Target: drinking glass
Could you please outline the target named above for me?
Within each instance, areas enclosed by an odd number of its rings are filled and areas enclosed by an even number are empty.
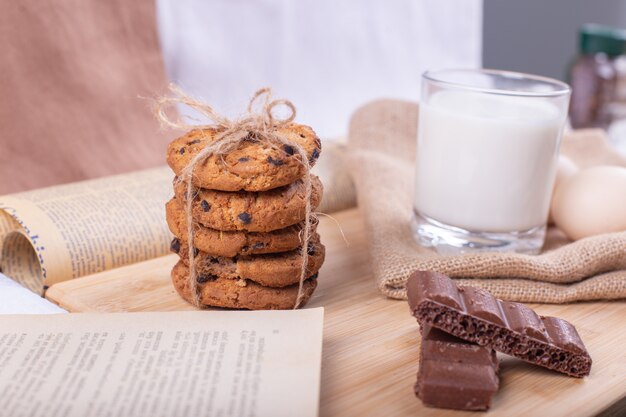
[[[536,254],[543,246],[562,132],[566,120],[570,91],[568,84],[553,79],[514,72],[480,69],[427,71],[423,74],[418,129],[414,203],[413,234],[419,244],[435,248],[441,254],[452,254],[477,251],[511,251]]]

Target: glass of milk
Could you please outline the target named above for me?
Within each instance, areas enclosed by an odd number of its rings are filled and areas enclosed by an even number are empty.
[[[413,228],[415,239],[423,246],[435,247],[440,254],[452,254],[479,251],[512,251],[524,253],[537,253],[543,245],[562,131],[566,121],[570,90],[568,84],[552,79],[519,73],[491,70],[442,70],[423,73],[418,126]]]

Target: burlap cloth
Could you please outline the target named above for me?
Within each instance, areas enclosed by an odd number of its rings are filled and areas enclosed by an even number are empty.
[[[558,303],[586,300],[626,298],[626,232],[607,234],[570,242],[556,228],[550,228],[543,252],[535,256],[510,253],[488,253],[453,256],[438,256],[434,251],[418,246],[411,235],[410,222],[412,207],[415,149],[418,108],[414,103],[386,100],[371,103],[359,109],[351,120],[348,143],[347,160],[356,184],[359,208],[363,212],[368,232],[372,267],[380,290],[389,297],[401,299],[406,297],[405,283],[410,273],[417,269],[438,271],[454,277],[461,284],[482,287],[501,299],[527,302]],[[582,166],[604,163],[626,165],[626,160],[612,151],[599,130],[569,132],[564,139],[562,152]]]

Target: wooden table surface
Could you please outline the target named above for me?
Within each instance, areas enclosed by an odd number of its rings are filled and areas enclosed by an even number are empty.
[[[417,324],[410,314],[406,302],[387,299],[378,292],[370,270],[364,227],[359,213],[354,209],[335,215],[350,244],[346,246],[334,222],[323,218],[318,229],[327,248],[327,259],[319,277],[319,287],[307,307],[325,307],[320,416],[449,416],[478,415],[474,413],[425,408],[412,392],[416,377],[420,339]],[[626,302],[595,302],[564,305],[533,305],[539,314],[560,316],[575,324],[594,361],[590,377],[582,379],[571,378],[501,355],[500,389],[487,416],[592,416],[610,408],[614,416],[626,414]],[[167,311],[193,309],[179,298],[170,284],[169,272],[176,258],[172,255],[55,285],[48,290],[46,297],[72,312]]]

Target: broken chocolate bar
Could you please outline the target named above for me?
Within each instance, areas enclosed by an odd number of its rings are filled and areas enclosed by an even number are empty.
[[[422,330],[422,335],[420,363],[415,390],[416,394],[426,406],[464,410],[486,410],[490,407],[491,399],[498,389],[499,383],[497,374],[498,364],[494,350],[488,347],[481,346],[461,340],[429,326],[424,326]]]
[[[407,288],[409,303],[412,313],[422,325],[431,325],[464,340],[484,346],[489,346],[498,351],[547,368],[576,377],[582,377],[589,374],[592,361],[574,326],[563,319],[552,317],[541,317],[524,304],[499,300],[483,290],[472,287],[458,287],[448,276],[428,271],[417,271],[408,279]]]

